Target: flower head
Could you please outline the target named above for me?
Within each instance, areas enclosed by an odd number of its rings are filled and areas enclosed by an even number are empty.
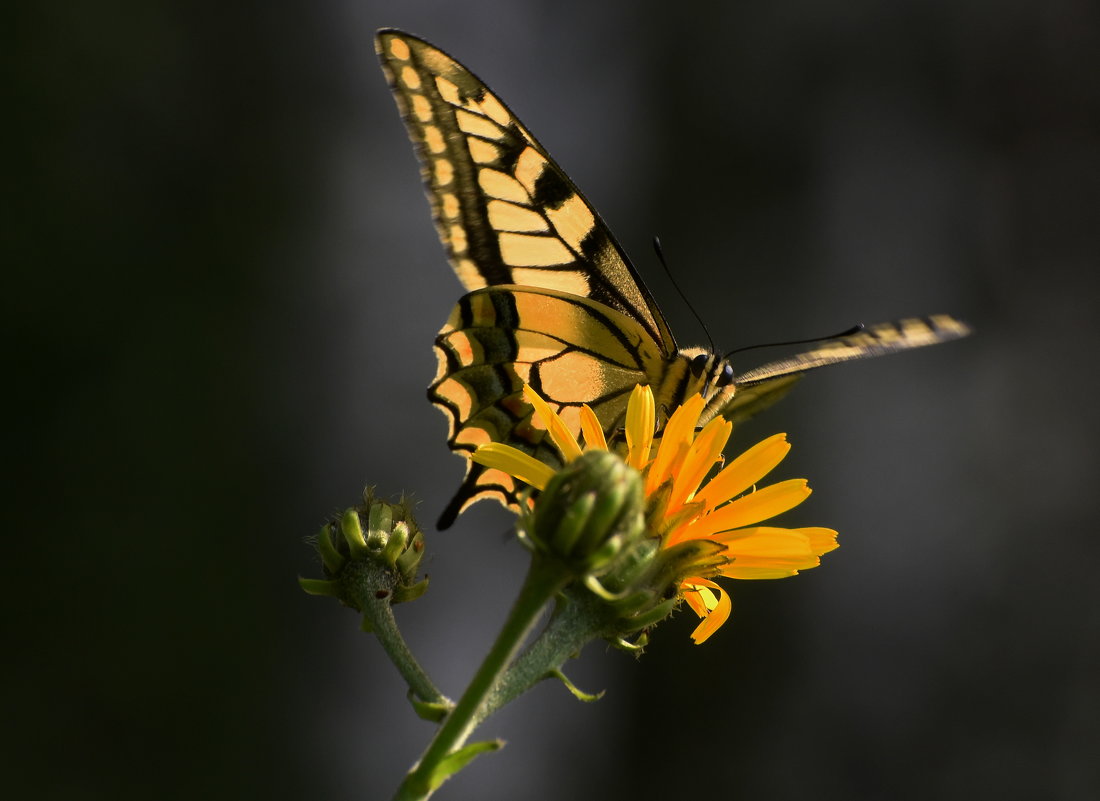
[[[695,431],[705,403],[699,394],[691,397],[671,414],[658,440],[655,435],[656,412],[652,392],[648,386],[637,386],[630,397],[626,414],[624,462],[642,473],[647,504],[646,535],[658,540],[665,567],[660,574],[702,619],[691,636],[697,644],[706,640],[730,617],[730,598],[714,578],[769,579],[791,576],[820,564],[820,556],[836,548],[836,531],[824,528],[783,528],[759,524],[802,503],[811,492],[805,479],[790,479],[758,489],[754,485],[778,465],[790,449],[784,433],[767,438],[716,471],[733,425],[720,417]],[[587,450],[610,450],[601,426],[591,408],[582,406],[580,416],[584,449],[555,411],[529,386],[523,392],[567,464]],[[480,464],[501,469],[542,491],[555,475],[555,469],[508,445],[493,442],[479,448],[472,458]]]

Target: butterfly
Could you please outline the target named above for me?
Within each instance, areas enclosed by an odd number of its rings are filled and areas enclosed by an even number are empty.
[[[697,392],[707,399],[700,425],[720,414],[736,423],[779,399],[804,372],[820,366],[926,346],[967,335],[969,328],[951,316],[940,315],[872,326],[852,335],[830,339],[806,352],[738,374],[726,358],[705,348],[679,348],[653,297],[598,213],[511,110],[462,64],[424,40],[395,29],[381,29],[375,46],[419,158],[438,234],[452,266],[468,293],[461,298],[435,342],[439,370],[427,393],[449,420],[448,446],[468,459],[465,479],[437,525],[446,529],[468,505],[488,497],[515,507],[519,488],[512,477],[468,460],[478,446],[492,441],[508,443],[553,466],[561,461],[521,394],[524,383],[532,385],[577,433],[581,404],[589,404],[609,435],[621,427],[629,394],[636,384],[652,386],[660,418]]]

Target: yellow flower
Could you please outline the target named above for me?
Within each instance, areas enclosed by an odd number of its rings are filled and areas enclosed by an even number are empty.
[[[722,452],[732,431],[732,424],[719,416],[696,433],[696,425],[704,407],[704,398],[695,394],[671,414],[653,454],[656,415],[652,390],[647,386],[637,386],[629,399],[625,425],[626,463],[642,472],[649,511],[646,525],[649,536],[659,538],[662,551],[695,539],[713,543],[695,563],[689,563],[677,577],[678,592],[702,620],[691,636],[697,644],[704,642],[728,619],[732,606],[727,593],[711,578],[768,579],[791,576],[820,564],[820,556],[836,548],[836,531],[824,528],[785,528],[757,525],[801,503],[811,492],[805,479],[792,479],[755,490],[755,484],[776,467],[790,449],[785,434],[777,434],[750,448],[706,480],[722,459]],[[479,448],[472,458],[480,464],[503,470],[538,489],[544,489],[555,472],[551,467],[508,445],[492,442]],[[523,392],[567,463],[582,455],[581,445],[555,411],[529,386]],[[580,422],[586,450],[609,450],[601,425],[589,406],[581,407]]]

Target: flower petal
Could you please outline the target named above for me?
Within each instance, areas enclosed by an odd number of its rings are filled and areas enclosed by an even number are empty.
[[[700,618],[704,618],[709,614],[710,610],[716,606],[717,602],[717,597],[709,589],[701,587],[694,587],[685,581],[681,585],[681,589],[684,594],[684,598],[690,607]]]
[[[731,563],[721,568],[721,575],[733,578],[752,579],[775,578],[793,575],[800,571],[820,565],[820,554],[835,548],[835,533],[827,529],[789,529],[773,527],[756,527],[742,529],[715,536],[716,541],[725,542],[727,546],[723,554],[730,559]]]
[[[481,446],[471,455],[471,460],[485,467],[499,469],[540,490],[544,489],[555,473],[554,469],[526,453],[505,444],[492,442]]]
[[[735,459],[721,471],[696,495],[696,499],[712,507],[720,504],[740,494],[759,481],[773,469],[786,455],[792,446],[786,441],[786,434],[780,433],[766,439],[746,451]]]
[[[689,578],[682,581],[681,588],[685,598],[696,613],[704,618],[690,636],[696,644],[702,644],[720,628],[729,618],[732,608],[732,604],[728,595],[717,583],[701,578]]]
[[[574,435],[549,405],[533,388],[526,384],[523,388],[524,397],[534,408],[540,419],[543,423],[552,441],[562,455],[566,462],[570,462],[579,457],[582,451]]]
[[[721,455],[732,430],[732,424],[719,416],[707,424],[691,445],[675,477],[671,494],[666,511],[666,517],[676,511],[695,494],[701,483]]]
[[[751,525],[775,516],[796,506],[806,499],[812,493],[805,479],[791,479],[764,488],[735,500],[692,523],[687,538],[710,537],[716,534]]]
[[[809,541],[811,550],[819,556],[832,551],[839,547],[837,540],[838,532],[829,528],[813,527],[794,529],[807,537]]]
[[[779,568],[753,567],[743,567],[731,566],[720,573],[723,577],[741,580],[774,580],[798,575],[798,570]]]
[[[599,420],[588,404],[583,404],[580,410],[580,423],[586,449],[608,450],[607,442]]]
[[[627,463],[640,471],[650,459],[655,423],[655,404],[651,387],[638,385],[634,388],[628,401],[625,427],[628,450]]]
[[[701,395],[694,395],[675,410],[665,426],[658,452],[648,472],[645,490],[647,496],[657,490],[670,476],[683,459],[692,441],[697,421],[704,407],[704,401]]]
[[[799,548],[818,557],[839,547],[836,541],[837,531],[825,528],[798,528],[790,529],[778,527],[762,526],[760,527],[744,528],[717,534],[712,539],[718,542],[725,543],[731,552],[760,555],[765,547],[779,548],[789,550]],[[772,546],[764,546],[762,538],[777,538]],[[789,541],[790,545],[781,545],[778,540]]]

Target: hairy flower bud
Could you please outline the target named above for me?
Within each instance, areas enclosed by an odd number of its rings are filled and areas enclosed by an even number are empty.
[[[589,451],[555,474],[540,496],[525,527],[526,532],[536,549],[576,566],[580,572],[598,571],[644,534],[644,508],[641,475],[618,457],[606,451]]]
[[[366,488],[363,505],[347,509],[341,516],[323,527],[316,538],[316,547],[321,557],[327,579],[299,579],[303,589],[311,594],[334,595],[347,605],[360,609],[362,592],[373,593],[376,598],[388,598],[391,604],[411,600],[423,594],[427,587],[427,579],[417,582],[415,578],[424,550],[424,538],[413,516],[409,502],[404,498],[396,504],[376,500],[372,488]]]

